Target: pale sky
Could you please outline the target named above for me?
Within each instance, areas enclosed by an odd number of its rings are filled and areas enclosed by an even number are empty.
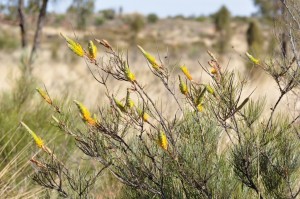
[[[194,16],[204,15],[208,15],[214,13],[223,5],[227,7],[233,15],[244,16],[248,16],[257,11],[257,9],[254,5],[252,0],[96,0],[96,11],[103,9],[112,8],[118,10],[121,5],[124,13],[138,12],[144,14],[155,13],[161,17],[173,16],[181,14],[182,15],[187,16],[196,15]],[[49,11],[63,12],[70,4],[73,0],[58,0],[57,3],[50,3],[48,10]]]

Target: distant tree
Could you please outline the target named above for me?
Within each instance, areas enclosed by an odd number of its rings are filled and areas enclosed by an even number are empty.
[[[94,11],[95,0],[73,0],[72,4],[71,5],[68,9],[67,12],[70,13],[75,14],[76,18],[76,24],[77,28],[81,29],[85,29],[87,25],[87,21]]]
[[[224,6],[222,6],[220,10],[215,14],[215,21],[214,19],[216,30],[221,32],[222,31],[229,30],[231,18],[231,15],[228,9]]]
[[[145,25],[145,21],[144,16],[143,16],[139,14],[131,14],[133,15],[128,15],[123,17],[123,22],[129,26],[130,30],[130,43],[135,44],[136,44],[136,41],[138,33],[143,29]]]
[[[257,21],[251,21],[248,28],[247,33],[247,42],[249,50],[253,52],[254,53],[260,53],[263,47],[263,40],[264,42],[263,36],[261,30]]]
[[[282,4],[281,4],[280,0],[254,0],[254,4],[259,7],[259,12],[264,16],[270,18],[272,18],[280,14],[282,8]]]
[[[219,32],[220,36],[218,42],[218,48],[220,53],[222,54],[226,51],[228,47],[228,43],[230,39],[231,33],[230,25],[231,21],[231,15],[228,9],[224,6],[222,6],[218,12],[213,16],[214,18],[215,27],[217,32]]]
[[[113,9],[107,9],[103,10],[100,10],[99,13],[100,14],[102,15],[104,19],[106,19],[111,20],[115,18],[116,14],[115,10]]]
[[[159,19],[157,15],[153,13],[149,14],[147,17],[147,21],[150,23],[156,23],[158,20]]]
[[[285,2],[285,0],[258,0],[254,0],[255,5],[259,7],[260,14],[265,18],[275,20],[273,19],[278,19],[276,25],[279,26],[280,26],[280,20],[283,21],[285,20],[286,11],[285,7],[282,2],[283,1]],[[283,56],[287,57],[287,48],[288,38],[286,34],[285,30],[284,30],[279,33],[281,38],[281,44],[282,52]]]

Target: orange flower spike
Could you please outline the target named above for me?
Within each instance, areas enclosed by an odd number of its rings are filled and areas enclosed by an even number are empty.
[[[40,88],[36,88],[37,91],[40,95],[48,104],[52,105],[53,103],[51,99],[46,92],[47,91],[45,91]]]
[[[44,146],[44,141],[33,132],[25,123],[21,122],[21,124],[33,138],[36,144],[39,148],[43,148]]]
[[[74,101],[74,102],[77,106],[81,114],[83,120],[89,124],[93,126],[97,123],[96,120],[92,118],[90,113],[88,109],[81,103],[75,100]]]
[[[193,79],[188,69],[185,65],[181,65],[183,66],[180,66],[180,68],[185,75],[189,80],[192,80]]]

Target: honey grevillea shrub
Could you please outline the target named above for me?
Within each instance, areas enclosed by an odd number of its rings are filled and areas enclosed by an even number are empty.
[[[299,89],[300,70],[295,58],[291,58],[287,65],[277,66],[274,61],[272,66],[245,52],[245,57],[253,64],[270,74],[277,83],[281,94],[269,113],[262,115],[265,109],[264,99],[253,100],[251,94],[244,97],[243,93],[246,81],[237,77],[236,71],[227,71],[219,62],[214,54],[208,51],[210,58],[207,65],[200,64],[202,70],[211,77],[209,82],[202,82],[194,77],[186,65],[177,65],[181,72],[178,76],[171,73],[168,65],[142,47],[137,46],[145,60],[144,67],[148,67],[148,75],[153,75],[158,80],[155,86],[159,86],[170,94],[169,104],[162,105],[155,99],[141,82],[135,71],[137,66],[130,65],[125,57],[105,40],[88,41],[88,51],[78,42],[66,36],[63,36],[70,50],[84,59],[94,78],[105,90],[103,96],[107,97],[108,104],[97,109],[93,117],[89,111],[81,102],[74,100],[79,112],[74,112],[74,118],[80,114],[84,128],[80,130],[64,119],[62,108],[52,103],[51,97],[40,89],[36,89],[45,101],[54,108],[52,119],[61,131],[75,140],[77,148],[97,164],[92,172],[82,175],[82,170],[72,168],[67,162],[62,162],[55,152],[45,145],[37,135],[31,132],[39,130],[31,129],[23,123],[22,124],[33,137],[38,147],[42,148],[45,157],[41,159],[31,159],[32,163],[38,168],[33,178],[40,185],[57,192],[63,197],[71,198],[96,196],[98,190],[93,190],[93,186],[103,180],[102,174],[108,171],[122,186],[115,193],[114,197],[125,198],[240,198],[299,198],[300,153],[299,132],[299,115],[295,117],[288,117],[275,111],[283,97]],[[113,79],[126,86],[126,97],[118,97],[108,79]],[[103,57],[97,56],[97,50],[105,52]],[[162,111],[162,106],[170,112]],[[173,77],[176,81],[170,81]]]

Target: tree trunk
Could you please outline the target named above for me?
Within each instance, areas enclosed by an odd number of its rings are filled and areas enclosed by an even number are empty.
[[[47,4],[48,4],[48,0],[43,0],[42,5],[40,9],[38,18],[37,25],[34,37],[32,49],[29,60],[29,64],[30,70],[31,72],[31,65],[37,49],[40,41],[40,36],[42,31],[42,27],[43,27],[46,14]]]
[[[21,38],[22,48],[25,48],[27,45],[27,40],[26,23],[26,19],[24,13],[24,2],[23,0],[19,0],[18,3],[18,9],[19,19],[19,23],[21,34]]]
[[[281,47],[282,53],[285,58],[287,57],[287,52],[288,38],[284,30],[281,35]],[[286,23],[286,9],[284,5],[282,3],[281,5],[281,13],[283,21],[283,23]],[[285,0],[282,1],[285,2]],[[285,27],[284,25],[283,27]]]

